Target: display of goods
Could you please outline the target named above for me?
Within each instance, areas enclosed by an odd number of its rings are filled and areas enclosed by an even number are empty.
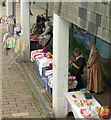
[[[44,50],[41,52],[46,53],[47,51],[47,49],[45,47],[41,50]]]
[[[72,85],[73,81],[77,80],[76,79],[76,77],[74,76],[68,76],[68,84],[71,85]]]
[[[87,93],[91,93],[87,90],[85,93],[80,91],[77,91],[78,95],[81,95]]]
[[[51,58],[52,56],[50,52],[48,52],[46,56],[46,58]]]
[[[87,88],[83,88],[79,90],[83,93],[87,93],[88,89]]]
[[[39,59],[44,57],[43,54],[35,54],[34,57],[34,59]]]
[[[99,118],[98,113],[99,112],[95,112],[97,111],[91,109],[91,107],[87,108],[89,107],[85,108],[81,108],[80,110],[80,113],[86,118]]]
[[[109,106],[102,106],[100,109],[99,114],[100,118],[105,119],[109,119],[109,118],[111,115],[111,109],[110,111]]]
[[[75,104],[79,107],[92,106],[94,104],[89,100],[85,99],[81,100],[77,98],[75,98],[74,101]]]
[[[49,68],[52,69],[53,68],[53,64],[51,63],[50,62]]]
[[[73,99],[77,98],[76,95],[72,95],[72,98],[75,98]]]
[[[34,33],[34,32],[30,32],[30,36],[36,35]]]

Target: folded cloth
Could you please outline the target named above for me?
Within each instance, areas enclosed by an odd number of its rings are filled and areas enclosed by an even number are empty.
[[[13,37],[9,37],[8,39],[7,37],[6,44],[6,48],[15,48],[15,38]]]
[[[29,49],[29,41],[28,41],[22,37],[19,37],[16,41],[15,49],[15,53],[19,53],[18,52],[22,53]]]
[[[32,32],[30,32],[30,36],[36,35]]]
[[[9,33],[5,33],[3,37],[3,44],[4,48],[7,48],[7,39],[11,37],[11,34]]]
[[[51,63],[54,61],[51,59],[50,60],[45,57],[43,57],[43,58],[38,60],[39,68],[40,75],[42,75],[42,68],[44,67],[48,67],[50,64]]]
[[[69,89],[76,88],[78,82],[76,81],[76,77],[74,75],[71,80],[72,80],[71,83],[72,84],[68,84],[68,87]],[[48,86],[51,88],[53,88],[53,74],[49,74],[51,75],[48,75]],[[67,82],[69,83],[69,81]]]
[[[73,81],[77,80],[76,79],[76,77],[74,76],[70,76],[69,74],[68,79],[68,84],[71,85],[72,85]]]
[[[34,59],[34,61],[40,59],[44,57],[43,53],[43,49],[39,49],[37,50],[31,51],[31,59],[32,63]]]
[[[41,40],[38,38],[32,38],[32,40],[37,41]]]
[[[48,80],[48,84],[50,88],[53,88],[53,77],[51,75]]]
[[[76,87],[78,83],[76,80],[72,82],[73,83],[69,85],[68,83],[68,89],[71,89],[76,88]]]
[[[36,60],[44,57],[45,56],[41,53],[42,54],[38,54],[34,55],[34,59]]]
[[[48,76],[54,73],[53,72],[52,70],[46,70],[45,75],[46,76]]]
[[[5,33],[3,37],[3,42],[5,42],[8,37],[11,37],[11,34],[9,33]]]

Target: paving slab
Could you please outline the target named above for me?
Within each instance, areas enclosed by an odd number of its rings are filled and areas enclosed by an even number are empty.
[[[7,68],[8,64],[6,64],[9,59],[10,59],[10,55],[5,55],[3,49],[2,54],[2,88],[2,117],[5,118],[44,118],[42,117],[46,115],[42,113],[41,114],[39,103],[38,104],[34,97],[30,91],[30,89],[26,82],[25,78],[23,74],[18,67],[14,64],[13,65],[10,69]],[[16,10],[18,11],[17,18],[17,26],[21,25],[20,24],[20,6],[18,3],[17,6]],[[2,29],[2,36],[6,31],[6,24],[3,24],[3,26],[0,26],[0,29]],[[34,6],[31,9],[33,13],[34,14],[37,14],[37,10],[36,6]],[[33,16],[31,16],[31,25],[35,23],[34,22],[36,18],[36,16],[35,15]],[[2,10],[3,14],[1,15],[4,17],[6,17],[6,10],[4,7]],[[39,14],[44,12],[43,11],[43,10],[39,8],[38,9]]]

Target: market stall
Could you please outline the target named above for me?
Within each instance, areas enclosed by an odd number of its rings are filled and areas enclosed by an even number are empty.
[[[64,94],[65,96],[65,110],[66,116],[69,112],[73,112],[74,117],[77,118],[99,118],[98,112],[98,108],[101,107],[101,106],[95,98],[91,95],[93,97],[90,99],[85,99],[83,92],[82,94],[81,91],[77,91],[75,92],[68,92]]]
[[[41,82],[43,87],[47,90],[52,93],[53,85],[53,72],[52,68],[53,64],[52,66],[53,62],[53,57],[52,59],[53,55],[49,52],[48,52],[46,48],[41,49],[35,50],[31,52],[31,61],[34,61],[36,65],[36,76],[41,78],[42,81]],[[77,84],[76,77],[72,76],[69,75],[68,78],[68,87],[69,89],[76,88]]]

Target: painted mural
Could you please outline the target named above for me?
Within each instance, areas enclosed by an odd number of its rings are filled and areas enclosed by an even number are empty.
[[[94,41],[94,42],[96,45],[99,51],[100,51],[101,57],[107,59],[111,57],[111,44],[106,43],[105,41],[99,38],[95,37],[92,35],[81,29],[74,26],[73,29],[73,36],[71,41],[72,43],[72,47],[73,45],[72,49],[77,47],[81,49],[87,58],[89,52],[88,48],[86,43],[88,43],[86,42],[90,40]]]
[[[77,27],[73,26],[72,32],[72,36],[70,40],[69,47],[70,45],[69,50],[70,51],[69,53],[69,59],[71,58],[70,56],[72,56],[74,55],[70,52],[73,51],[75,47],[76,49],[77,47],[80,48],[84,55],[84,56],[86,59],[87,61],[89,54],[89,50],[87,44],[86,44],[88,40],[92,40],[96,45],[98,49],[100,52],[102,63],[103,70],[104,74],[104,78],[105,82],[106,82],[111,85],[111,75],[110,77],[111,73],[111,44],[108,43],[103,40],[92,35],[81,29]]]

